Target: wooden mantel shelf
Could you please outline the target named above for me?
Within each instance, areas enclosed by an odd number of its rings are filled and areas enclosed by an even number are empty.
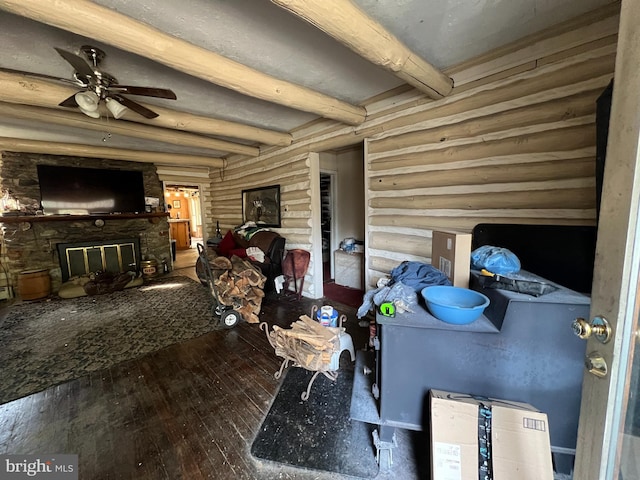
[[[0,223],[21,223],[25,222],[29,223],[40,222],[67,221],[98,220],[96,219],[109,220],[146,219],[153,223],[157,223],[161,218],[170,216],[165,212],[155,212],[153,213],[108,214],[100,215],[36,215],[14,216],[0,216]]]

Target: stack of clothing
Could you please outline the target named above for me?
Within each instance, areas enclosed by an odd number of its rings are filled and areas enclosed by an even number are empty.
[[[418,293],[427,286],[440,285],[451,285],[450,281],[444,273],[433,266],[425,263],[412,261],[405,261],[391,271],[390,278],[376,289],[370,290],[365,293],[362,304],[357,311],[357,318],[363,318],[371,310],[385,302],[394,302],[397,312],[412,311],[411,307],[418,303]]]

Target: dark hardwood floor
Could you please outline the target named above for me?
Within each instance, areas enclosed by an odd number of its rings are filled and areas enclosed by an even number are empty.
[[[281,363],[257,325],[242,323],[230,330],[216,331],[186,342],[176,344],[148,355],[5,404],[0,405],[0,454],[78,454],[80,479],[246,479],[269,478],[329,479],[335,475],[280,466],[255,460],[248,451],[277,391],[279,383],[273,375]],[[286,327],[302,314],[309,313],[313,304],[322,305],[322,301],[280,299],[272,294],[265,299],[260,317],[264,321]],[[347,328],[352,334],[356,348],[362,348],[367,341],[368,329],[359,327],[352,308],[335,306],[348,315]],[[396,472],[377,478],[409,478]],[[193,275],[190,268],[172,273]]]

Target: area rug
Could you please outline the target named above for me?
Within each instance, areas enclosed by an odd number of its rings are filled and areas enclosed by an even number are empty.
[[[325,282],[323,285],[324,297],[330,300],[335,301],[354,308],[358,308],[362,305],[364,292],[361,290],[344,286],[338,285],[334,282]]]
[[[145,285],[109,294],[68,299],[55,298],[42,301],[18,304],[8,307],[4,320],[0,320],[0,377],[2,381],[0,392],[0,403],[4,403],[45,389],[49,387],[84,375],[90,372],[98,371],[176,343],[202,335],[218,328],[211,314],[213,301],[207,289],[190,278],[177,276],[157,278]]]
[[[350,420],[350,403],[353,380],[353,369],[341,369],[338,379],[333,382],[322,375],[318,376],[312,387],[309,399],[304,403],[300,397],[313,373],[301,368],[290,367],[268,413],[251,447],[251,453],[256,458],[307,469],[330,472],[362,478],[374,478],[378,473],[378,467],[375,456],[372,433],[373,427],[365,423]]]

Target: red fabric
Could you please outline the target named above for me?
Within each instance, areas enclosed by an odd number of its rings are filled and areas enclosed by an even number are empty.
[[[288,250],[282,264],[282,271],[283,275],[298,279],[303,278],[307,271],[310,260],[310,252],[300,249],[291,249],[293,250]]]
[[[241,258],[245,258],[247,257],[246,250],[245,248],[235,248],[231,250],[230,249],[228,257],[235,255]]]
[[[225,236],[219,244],[217,248],[218,254],[228,257],[230,256],[230,252],[236,247],[236,245],[233,234],[230,229]]]

